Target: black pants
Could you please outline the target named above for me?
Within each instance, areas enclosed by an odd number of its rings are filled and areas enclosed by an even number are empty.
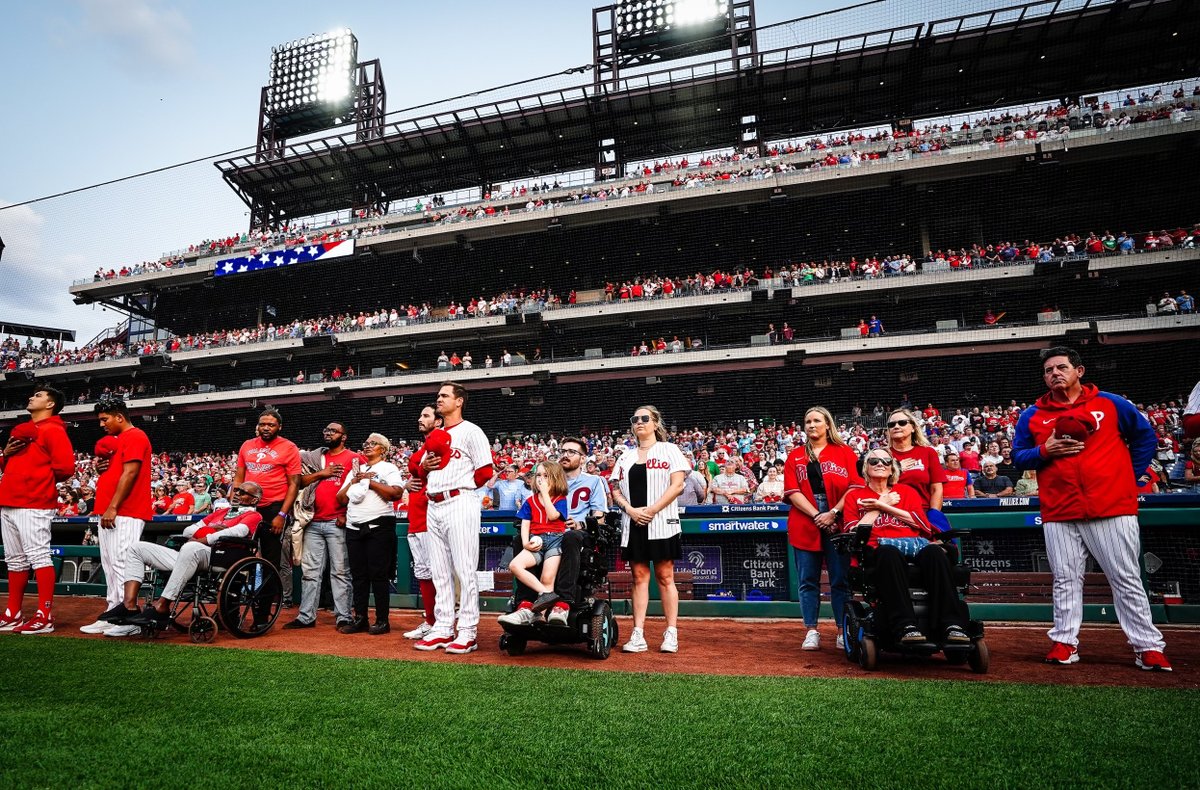
[[[969,613],[964,602],[959,598],[953,580],[951,561],[940,546],[931,544],[920,551],[913,561],[919,570],[922,586],[928,594],[929,617],[930,627],[938,630],[925,636],[938,639],[946,628],[953,626],[966,627]],[[870,560],[874,581],[880,604],[881,626],[896,634],[906,627],[917,623],[909,591],[909,574],[905,558],[895,546],[880,546],[875,549]]]
[[[567,530],[564,534],[561,543],[562,551],[554,585],[554,591],[562,601],[568,604],[574,604],[577,596],[577,584],[582,550],[586,536],[582,530]],[[517,580],[516,585],[516,601],[534,601],[537,596],[532,590]],[[519,533],[514,539],[514,556],[523,549]]]
[[[259,506],[256,511],[262,516],[262,521],[256,531],[255,536],[262,558],[270,562],[275,569],[279,570],[281,562],[282,535],[272,531],[272,521],[280,513],[282,502],[275,502]]]
[[[349,567],[352,579],[352,602],[355,618],[366,618],[370,594],[374,595],[376,622],[388,622],[390,607],[390,593],[389,588],[390,574],[396,560],[395,518],[385,517],[359,526],[358,530],[348,528],[346,533]]]

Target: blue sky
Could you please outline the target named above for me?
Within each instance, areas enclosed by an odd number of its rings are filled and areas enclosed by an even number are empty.
[[[9,4],[0,34],[0,66],[8,77],[0,106],[0,206],[253,145],[259,92],[267,78],[271,46],[344,25],[358,36],[360,60],[380,58],[389,92],[389,111],[587,64],[591,56],[591,1],[543,0],[503,3],[460,0],[450,3],[374,2],[261,2],[125,0],[66,0],[62,2]],[[225,186],[211,162],[202,163],[82,193],[0,211],[0,234],[7,246],[1,263],[0,320],[76,329],[81,344],[119,319],[112,311],[74,306],[66,290],[73,280],[90,277],[95,270],[150,259],[194,241],[246,228],[245,206]],[[818,39],[892,24],[906,14],[920,21],[951,14],[941,2],[895,2],[842,20],[811,25],[797,34]],[[847,5],[846,0],[757,0],[758,22],[764,25]],[[991,0],[974,0],[961,6],[977,7]],[[582,78],[562,78],[564,88]]]

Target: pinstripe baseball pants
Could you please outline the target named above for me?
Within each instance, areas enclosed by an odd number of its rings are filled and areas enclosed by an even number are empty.
[[[1047,556],[1053,573],[1054,626],[1048,633],[1051,640],[1076,646],[1083,616],[1083,579],[1088,553],[1095,558],[1108,579],[1119,622],[1129,642],[1137,652],[1165,649],[1162,633],[1153,624],[1147,595],[1142,582],[1139,563],[1140,545],[1139,526],[1137,516],[1118,516],[1092,520],[1044,523]]]
[[[51,523],[56,511],[52,509],[42,509],[5,507],[0,509],[0,531],[5,551],[4,559],[10,571],[24,571],[53,566],[50,550],[51,536]]]
[[[130,547],[140,540],[144,527],[144,520],[117,516],[112,529],[98,528],[97,533],[102,567],[105,575],[107,604],[111,608],[124,600],[123,585],[125,577],[125,564]]]
[[[429,554],[427,547],[428,541],[428,532],[408,533],[407,538],[413,565],[413,576],[419,580],[427,580],[432,579],[430,567]]]
[[[475,639],[479,618],[479,603],[476,576],[479,555],[480,501],[476,495],[464,494],[439,503],[430,502],[427,515],[427,532],[426,543],[430,569],[436,592],[435,603],[436,624],[429,636],[454,636],[454,579],[458,581],[460,592],[458,612],[458,634],[467,639]]]

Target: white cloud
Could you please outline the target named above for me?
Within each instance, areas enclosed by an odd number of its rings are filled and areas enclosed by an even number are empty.
[[[123,69],[138,76],[150,76],[161,70],[180,72],[192,62],[193,48],[190,40],[191,26],[187,19],[179,10],[166,7],[157,0],[79,0],[86,16],[84,22],[88,33],[108,43],[115,61]]]

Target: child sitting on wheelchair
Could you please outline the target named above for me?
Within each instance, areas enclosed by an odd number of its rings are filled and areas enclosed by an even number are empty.
[[[517,518],[521,519],[521,541],[523,549],[510,561],[509,568],[519,582],[541,595],[552,593],[562,550],[562,542],[568,516],[566,497],[568,487],[565,472],[559,463],[544,461],[535,466],[533,481],[534,495],[525,500],[517,514]],[[537,618],[532,603],[524,600],[516,611],[500,617],[500,621],[516,624],[528,624]],[[543,565],[540,579],[530,571],[539,564]]]

